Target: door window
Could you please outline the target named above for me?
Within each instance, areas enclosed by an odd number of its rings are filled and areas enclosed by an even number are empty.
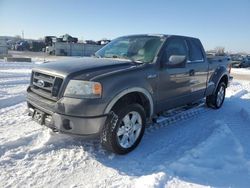
[[[166,63],[170,63],[169,58],[173,55],[183,56],[187,56],[188,52],[187,54],[187,48],[186,44],[184,40],[180,38],[172,38],[167,41],[167,44],[164,51],[163,58],[163,62]]]

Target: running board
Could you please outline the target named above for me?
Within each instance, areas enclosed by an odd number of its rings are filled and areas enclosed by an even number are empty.
[[[153,122],[159,124],[165,122],[172,122],[178,120],[176,119],[181,119],[181,117],[179,117],[183,115],[186,116],[190,113],[186,113],[189,111],[187,110],[194,109],[192,110],[198,109],[203,106],[205,106],[204,100],[201,100],[201,101],[180,107],[176,108],[166,111],[163,112],[157,116],[152,118]]]

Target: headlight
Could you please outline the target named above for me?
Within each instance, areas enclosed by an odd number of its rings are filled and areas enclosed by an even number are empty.
[[[87,81],[77,80],[70,80],[68,84],[64,93],[64,96],[70,97],[81,98],[100,98],[102,93],[102,87],[100,83],[96,82]]]

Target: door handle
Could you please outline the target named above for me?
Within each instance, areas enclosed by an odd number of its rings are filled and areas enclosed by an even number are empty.
[[[189,72],[189,76],[194,76],[195,74],[195,70],[193,69],[192,68]]]

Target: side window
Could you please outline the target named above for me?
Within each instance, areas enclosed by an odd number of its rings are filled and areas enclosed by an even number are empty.
[[[171,40],[170,38],[168,42],[167,40],[167,44],[164,51],[163,58],[163,62],[165,63],[169,63],[169,58],[173,55],[180,55],[187,56],[188,52],[185,41],[180,38],[172,38]]]
[[[204,60],[201,48],[200,49],[199,41],[193,40],[188,40],[189,52],[189,60],[192,61],[202,61]]]

